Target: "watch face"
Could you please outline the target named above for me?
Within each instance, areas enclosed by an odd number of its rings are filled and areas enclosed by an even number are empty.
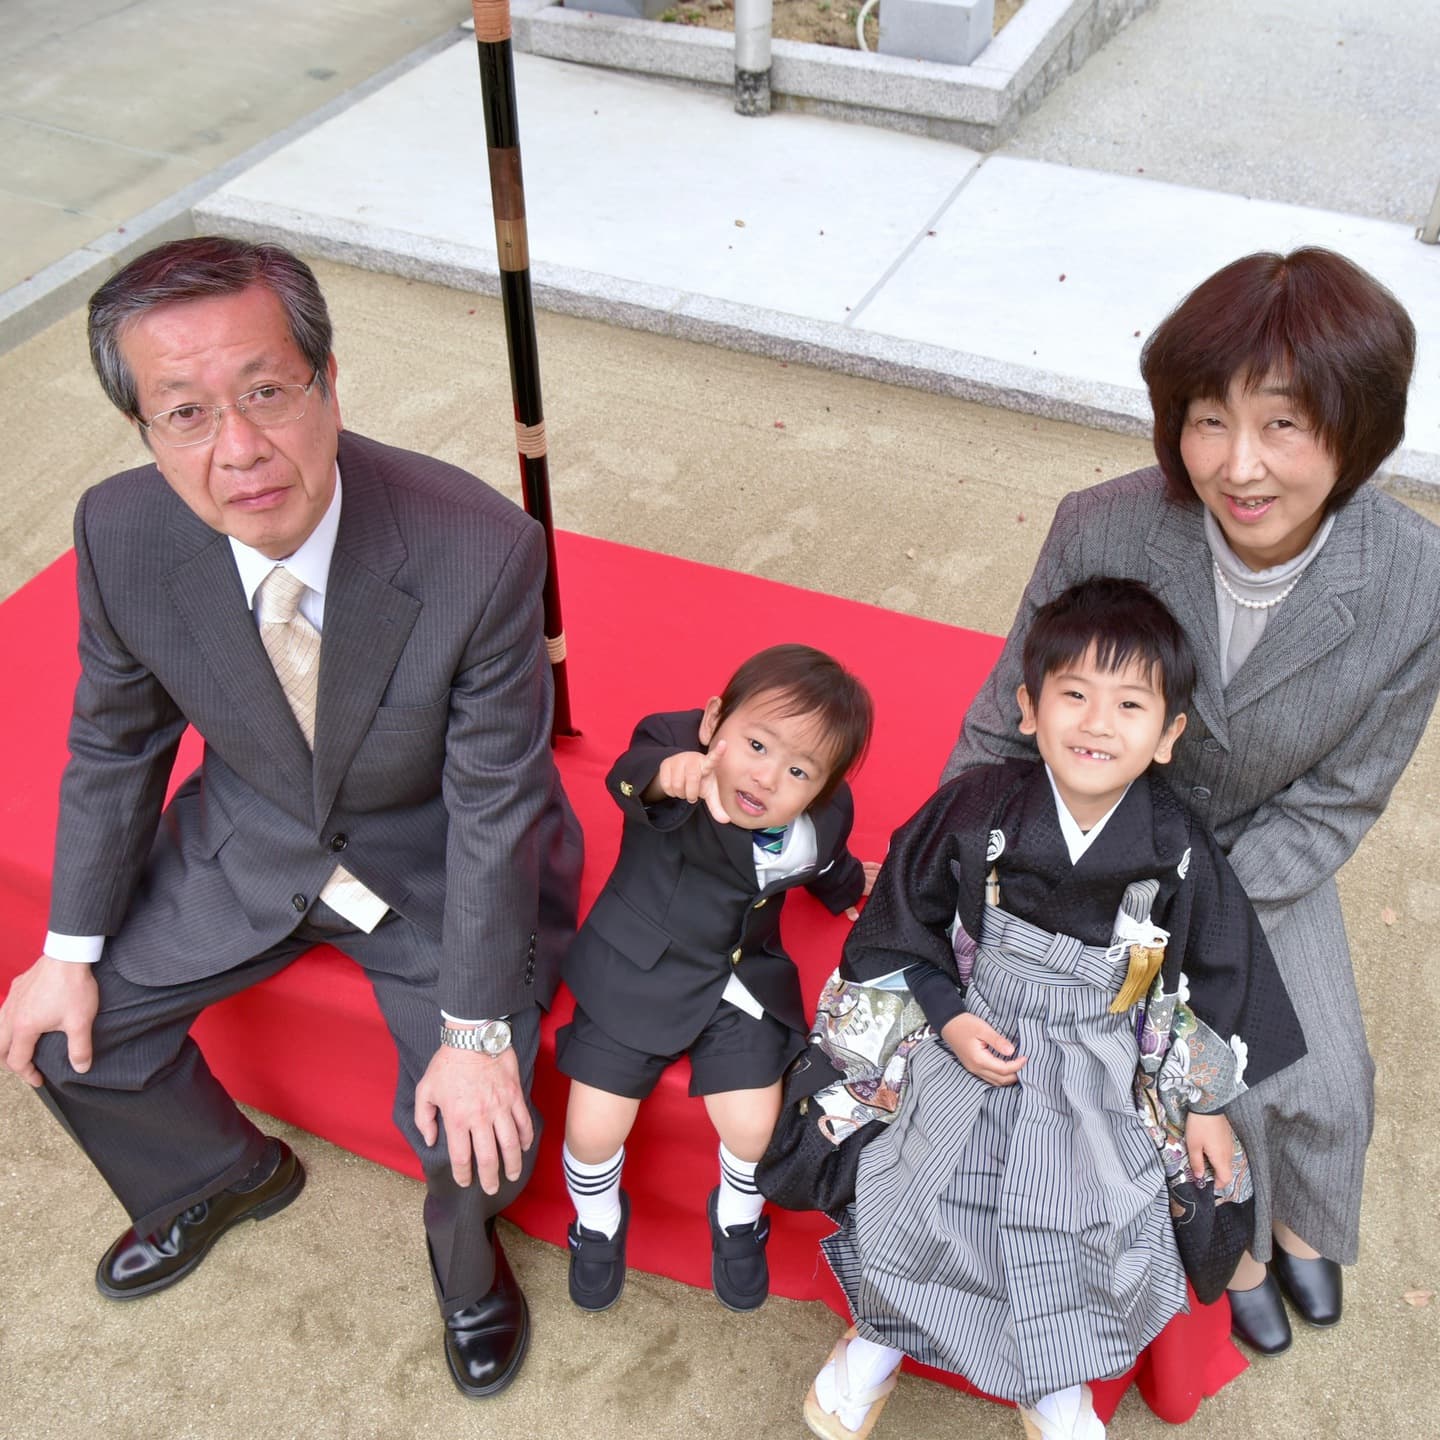
[[[491,1055],[500,1055],[511,1044],[511,1028],[506,1021],[494,1021],[481,1028],[479,1039],[484,1052]]]

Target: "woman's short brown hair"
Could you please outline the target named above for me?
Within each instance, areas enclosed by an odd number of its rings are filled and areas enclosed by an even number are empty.
[[[1270,376],[1282,376],[1336,465],[1339,477],[1326,503],[1327,514],[1339,508],[1401,442],[1416,341],[1414,324],[1400,302],[1368,273],[1333,251],[1311,246],[1285,254],[1258,252],[1229,264],[1199,285],[1152,333],[1142,350],[1141,369],[1153,405],[1155,454],[1171,487],[1189,497],[1194,489],[1181,457],[1180,442],[1188,406],[1194,400],[1224,400],[1232,382],[1256,388]]]

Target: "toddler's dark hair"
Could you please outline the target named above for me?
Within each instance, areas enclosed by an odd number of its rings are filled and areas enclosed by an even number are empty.
[[[740,666],[721,693],[717,729],[736,709],[760,695],[775,694],[779,714],[787,716],[814,715],[828,742],[829,778],[813,804],[828,800],[845,777],[862,762],[873,728],[873,702],[864,685],[832,657],[812,647],[800,644],[779,644],[757,653]]]
[[[1173,614],[1147,586],[1136,580],[1098,576],[1075,585],[1038,610],[1025,637],[1022,654],[1023,679],[1033,704],[1038,702],[1044,680],[1081,660],[1093,646],[1098,667],[1113,673],[1136,661],[1157,676],[1165,704],[1167,725],[1186,708],[1195,684],[1195,664],[1189,644]]]

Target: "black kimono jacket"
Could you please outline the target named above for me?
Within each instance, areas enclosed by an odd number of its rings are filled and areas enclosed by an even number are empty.
[[[1154,768],[1136,779],[1089,849],[1072,864],[1060,826],[1054,795],[1043,765],[1027,759],[969,769],[941,788],[895,835],[873,893],[845,946],[842,976],[864,982],[904,967],[912,990],[937,1030],[965,1009],[963,988],[948,930],[957,913],[967,935],[979,940],[987,872],[998,870],[1001,907],[1032,924],[1100,946],[1110,945],[1120,900],[1130,882],[1154,878],[1160,885],[1149,918],[1170,933],[1161,974],[1166,992],[1176,992],[1183,971],[1191,1011],[1219,1036],[1245,1047],[1244,1084],[1251,1087],[1305,1054],[1304,1036],[1253,908],[1215,840],[1184,807]]]

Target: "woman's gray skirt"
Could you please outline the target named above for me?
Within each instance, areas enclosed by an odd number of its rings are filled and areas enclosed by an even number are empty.
[[[1305,1037],[1308,1052],[1302,1059],[1239,1096],[1225,1111],[1249,1155],[1257,1201],[1254,1253],[1261,1261],[1269,1258],[1271,1222],[1281,1221],[1328,1258],[1350,1265],[1358,1258],[1359,1221],[1366,1151],[1372,1134],[1374,1113],[1374,1066],[1368,1048],[1337,891],[1333,879],[1288,907],[1256,907]]]

